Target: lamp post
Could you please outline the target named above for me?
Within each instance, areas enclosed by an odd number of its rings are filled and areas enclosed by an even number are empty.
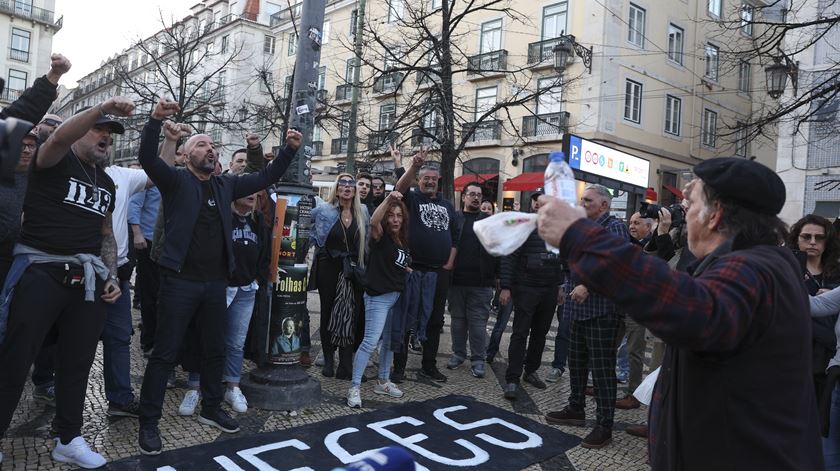
[[[558,38],[557,43],[554,48],[554,68],[561,75],[567,67],[573,63],[575,59],[575,55],[581,57],[584,65],[590,74],[592,73],[592,59],[593,47],[587,48],[577,43],[573,35],[563,35]]]
[[[787,84],[788,77],[790,77],[793,88],[794,95],[796,95],[798,86],[798,65],[789,59],[787,55],[781,52],[781,55],[773,57],[774,62],[765,68],[768,94],[774,99],[778,98],[783,94]]]

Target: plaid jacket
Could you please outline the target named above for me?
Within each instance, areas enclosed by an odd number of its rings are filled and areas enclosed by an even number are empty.
[[[592,221],[581,220],[572,225],[561,240],[561,256],[567,259],[573,273],[594,291],[608,295],[625,311],[668,345],[650,408],[649,456],[653,470],[770,469],[783,470],[823,469],[813,382],[811,375],[811,327],[808,298],[796,259],[787,248],[766,245],[734,250],[726,243],[700,261],[692,275],[672,271],[663,260],[645,255],[639,247],[621,243]]]
[[[582,278],[571,272],[566,289],[566,300],[564,310],[564,315],[569,315],[571,320],[584,320],[617,315],[616,307],[612,301],[592,289],[593,287],[583,282]],[[593,222],[603,227],[610,233],[627,242],[632,240],[626,225],[621,221],[607,213],[606,213]],[[578,284],[583,284],[587,287],[589,294],[585,301],[580,304],[571,300],[571,292]],[[616,246],[622,243],[616,240]]]

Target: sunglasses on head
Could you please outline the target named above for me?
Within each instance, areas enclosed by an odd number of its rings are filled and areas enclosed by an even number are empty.
[[[338,183],[338,186],[354,186],[355,184],[355,180],[349,179],[339,179],[337,183]]]
[[[63,122],[52,119],[47,118],[49,119],[45,119],[40,123],[45,124],[46,124],[50,126],[56,126],[56,127],[62,124],[62,123]]]

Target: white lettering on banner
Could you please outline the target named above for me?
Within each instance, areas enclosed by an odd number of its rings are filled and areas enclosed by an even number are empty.
[[[68,179],[68,189],[65,197],[63,203],[71,205],[99,215],[104,216],[110,205],[112,197],[111,193],[102,188],[98,188],[98,192],[100,196],[96,201],[93,197],[95,193],[92,185],[72,177]]]
[[[244,450],[238,451],[237,454],[252,465],[259,471],[280,471],[255,456],[264,452],[290,447],[303,451],[311,449],[308,445],[296,439],[291,439],[284,441],[265,445]],[[289,471],[314,471],[311,467],[299,467]]]
[[[350,464],[362,460],[379,452],[382,448],[366,450],[362,452],[352,455],[343,448],[338,442],[341,437],[348,434],[359,432],[358,428],[349,427],[331,433],[326,436],[324,440],[324,444],[330,452],[344,464]],[[422,465],[415,463],[415,471],[430,471]]]
[[[425,423],[412,417],[405,416],[369,424],[366,426],[400,445],[413,451],[424,457],[448,466],[464,467],[477,466],[488,461],[490,457],[487,452],[468,441],[463,439],[457,439],[454,443],[458,444],[473,453],[473,457],[460,460],[451,459],[437,454],[429,450],[419,446],[417,444],[429,438],[427,435],[418,433],[409,437],[402,437],[388,430],[387,427],[403,423],[407,423],[411,425],[419,426]]]
[[[467,424],[458,423],[446,416],[447,413],[467,409],[466,406],[459,405],[437,410],[433,413],[434,417],[443,423],[448,425],[458,430],[464,431],[496,424],[503,426],[527,437],[527,440],[523,442],[507,442],[486,434],[482,433],[477,434],[476,437],[497,446],[509,449],[520,450],[542,446],[543,442],[541,437],[516,425],[498,418],[490,418],[481,420]]]
[[[176,469],[172,467],[167,465],[168,466],[164,466],[157,468],[157,471],[177,471]]]
[[[219,456],[212,458],[226,471],[246,471],[240,467],[227,457],[223,455]]]
[[[426,204],[419,204],[420,216],[421,221],[426,227],[439,232],[448,230],[449,226],[449,214],[445,207],[443,206],[432,203]]]

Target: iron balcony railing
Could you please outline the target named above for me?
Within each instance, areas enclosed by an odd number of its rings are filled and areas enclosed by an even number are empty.
[[[528,116],[523,117],[522,126],[522,133],[523,137],[530,137],[565,134],[568,129],[569,120],[570,116],[569,112],[559,112],[555,113],[541,114]]]
[[[12,47],[9,50],[9,57],[10,59],[22,62],[29,62],[29,58],[30,54],[29,51],[17,49]]]
[[[436,143],[438,135],[439,129],[438,127],[421,127],[412,129],[411,142],[412,146],[425,145],[430,145]]]
[[[475,131],[468,140],[468,142],[495,140],[501,140],[501,120],[486,120],[479,123],[465,123],[462,129],[462,133],[467,134],[475,125]]]
[[[368,138],[368,150],[373,152],[387,150],[389,145],[395,144],[398,138],[398,136],[396,132],[388,130],[372,131]]]
[[[348,145],[348,138],[344,137],[345,138],[338,138],[332,139],[331,144],[331,154],[346,154]]]
[[[0,12],[6,13],[13,16],[20,17],[45,24],[56,28],[56,30],[60,30],[63,24],[63,16],[54,22],[54,12],[49,10],[33,6],[31,2],[11,0],[0,0]]]
[[[437,82],[439,79],[439,75],[434,73],[423,70],[419,70],[416,74],[416,83],[419,85],[431,84]]]
[[[505,50],[498,50],[469,57],[468,62],[467,75],[481,74],[491,72],[502,72],[506,70],[507,64],[507,56],[508,52]]]
[[[23,90],[18,90],[6,88],[0,94],[0,101],[9,102],[17,100],[23,92]]]
[[[528,44],[528,51],[527,64],[532,65],[537,64],[548,60],[553,61],[554,52],[554,48],[561,40],[561,38],[552,38]]]
[[[375,81],[373,88],[374,92],[379,93],[390,93],[396,91],[403,78],[403,72],[390,72],[382,75]]]

